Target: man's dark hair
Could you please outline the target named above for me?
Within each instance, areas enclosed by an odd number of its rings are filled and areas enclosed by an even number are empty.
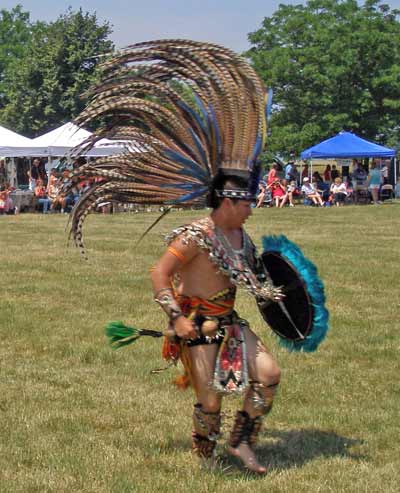
[[[220,173],[217,173],[212,182],[207,198],[207,206],[213,209],[218,209],[224,199],[224,198],[218,196],[217,191],[228,190],[247,190],[249,185],[248,181],[246,178],[233,175],[228,175]],[[236,201],[240,199],[230,199]]]

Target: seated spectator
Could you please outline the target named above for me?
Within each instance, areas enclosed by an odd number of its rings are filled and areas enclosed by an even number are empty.
[[[332,200],[329,183],[326,183],[319,174],[318,172],[317,174],[313,180],[315,180],[314,184],[313,182],[314,187],[321,196],[323,201],[326,205],[331,205],[331,200]]]
[[[304,194],[305,198],[309,200],[316,205],[321,205],[319,206],[323,207],[323,202],[321,196],[310,182],[308,177],[304,177],[303,180],[303,184],[301,188],[301,192]]]
[[[279,179],[276,179],[275,181],[270,184],[267,188],[271,190],[273,202],[274,202],[276,207],[280,207],[283,200],[286,194],[286,188]]]
[[[69,210],[74,206],[79,199],[80,194],[78,188],[78,177],[71,178],[71,172],[67,169],[62,170],[62,176],[60,181],[58,185],[60,190],[59,196],[59,200],[61,204],[61,213],[67,212]],[[70,189],[70,185],[76,182],[76,186]],[[67,194],[63,193],[63,190],[67,190],[67,189],[71,190]]]
[[[53,168],[50,173],[49,182],[48,180],[47,190],[48,196],[53,203],[56,199],[59,191],[58,184],[58,180],[57,171]]]
[[[259,192],[257,196],[257,201],[256,208],[259,208],[263,206],[267,190],[266,177],[263,178],[265,179],[260,180],[259,185]]]
[[[286,189],[286,193],[285,196],[284,196],[280,206],[282,208],[288,201],[290,207],[294,207],[293,198],[294,195],[297,190],[296,183],[293,179],[287,186],[286,181],[286,180],[283,181],[283,185]]]
[[[338,176],[332,184],[330,190],[333,195],[333,201],[337,207],[342,206],[343,206],[346,198],[348,194],[346,184],[342,182],[341,178],[339,177]]]
[[[4,214],[6,211],[6,202],[8,194],[6,190],[6,189],[5,185],[0,185],[0,214]]]
[[[344,178],[343,176],[343,182],[346,186],[347,198],[347,200],[352,200],[353,198],[353,190],[352,183],[349,176],[345,176]]]
[[[37,181],[36,179],[36,185],[34,190],[34,194],[37,199],[38,204],[43,206],[43,214],[47,214],[49,210],[51,204],[51,200],[48,197],[46,188],[43,183],[42,179],[38,179]]]
[[[64,206],[64,197],[60,193],[61,180],[59,176],[59,171],[58,173],[57,168],[53,168],[50,173],[47,189],[48,193],[48,197],[49,197],[51,201],[51,205],[50,209],[53,213],[58,207],[63,210]]]
[[[5,210],[6,214],[17,214],[18,212],[17,207],[15,207],[13,201],[10,197],[11,193],[16,189],[9,184],[11,183],[5,183],[5,188],[7,192],[6,203]]]
[[[9,183],[5,183],[7,184],[0,185],[0,214],[15,214],[17,211],[10,196],[11,192],[14,188],[10,187]]]

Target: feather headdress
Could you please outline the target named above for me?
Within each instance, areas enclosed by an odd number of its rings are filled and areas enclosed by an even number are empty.
[[[232,192],[236,198],[252,198],[257,191],[259,175],[257,159],[264,146],[266,127],[267,94],[262,82],[251,66],[240,56],[230,50],[214,44],[184,40],[159,40],[135,44],[124,49],[112,59],[103,64],[101,83],[91,90],[91,102],[76,120],[78,125],[83,126],[96,122],[98,129],[77,151],[84,154],[99,140],[105,138],[125,142],[125,151],[118,155],[99,159],[76,170],[74,175],[99,178],[80,199],[72,212],[72,233],[78,246],[82,247],[82,225],[87,214],[103,201],[170,205],[195,203],[203,200],[217,174],[246,176],[250,189]]]

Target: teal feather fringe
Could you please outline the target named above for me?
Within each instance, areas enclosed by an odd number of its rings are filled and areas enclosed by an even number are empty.
[[[278,253],[292,264],[298,272],[305,284],[314,308],[313,326],[309,334],[304,340],[293,342],[279,337],[280,344],[291,351],[299,351],[312,352],[316,350],[325,337],[329,327],[328,323],[329,317],[329,313],[325,306],[325,300],[324,287],[322,282],[318,275],[316,266],[308,259],[303,254],[300,248],[283,235],[278,236],[266,236],[262,238],[264,252],[269,251],[273,251]]]

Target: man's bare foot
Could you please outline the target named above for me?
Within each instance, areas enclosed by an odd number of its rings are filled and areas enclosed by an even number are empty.
[[[232,455],[240,459],[243,463],[246,468],[251,471],[260,474],[266,474],[267,470],[264,466],[261,466],[257,460],[255,455],[253,451],[247,443],[240,443],[237,448],[229,447],[228,452]]]

